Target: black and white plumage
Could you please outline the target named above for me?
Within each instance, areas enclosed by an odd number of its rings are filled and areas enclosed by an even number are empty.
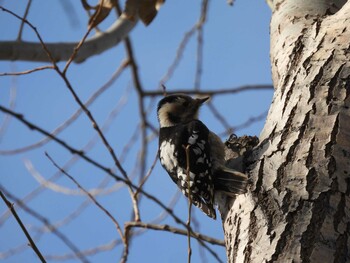
[[[179,94],[166,96],[159,102],[157,112],[160,126],[159,141],[159,157],[162,165],[186,197],[190,194],[192,203],[199,208],[210,217],[216,219],[216,214],[214,206],[214,196],[216,191],[221,191],[228,195],[234,195],[246,192],[247,179],[246,175],[225,166],[224,151],[224,145],[219,137],[208,129],[198,118],[198,111],[200,107],[209,97],[198,99],[194,99],[188,96]],[[187,156],[185,148],[188,146],[189,167],[187,164]]]

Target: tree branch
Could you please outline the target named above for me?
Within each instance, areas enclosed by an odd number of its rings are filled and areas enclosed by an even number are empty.
[[[177,228],[172,227],[168,225],[162,225],[152,224],[141,222],[128,222],[125,224],[125,228],[129,228],[134,227],[149,229],[163,231],[169,232],[180,235],[186,236],[188,235],[188,231],[187,229],[185,230]],[[191,231],[190,236],[196,239],[198,239],[216,245],[223,246],[224,248],[225,244],[226,243],[222,240],[217,239],[195,232]]]
[[[267,85],[249,85],[241,86],[237,88],[218,89],[206,90],[182,89],[170,90],[166,91],[167,95],[176,94],[178,93],[190,95],[210,95],[208,96],[227,94],[233,94],[245,91],[256,90],[272,90],[274,86],[270,85],[266,84]],[[161,90],[157,90],[153,91],[144,91],[144,96],[164,96],[164,92]]]
[[[58,170],[69,178],[81,191],[85,193],[94,204],[103,212],[109,217],[114,224],[119,234],[122,241],[123,241],[124,245],[126,244],[123,234],[118,222],[110,212],[96,200],[92,194],[88,192],[85,188],[81,186],[77,180],[72,176],[69,174],[58,165],[46,151],[45,154],[52,163]]]
[[[93,55],[97,55],[117,45],[129,34],[136,24],[138,22],[126,19],[124,15],[121,15],[104,33],[98,34],[86,40],[80,49],[73,62],[80,63]],[[47,52],[43,48],[41,43],[25,41],[4,41],[0,43],[0,60],[17,60],[37,62],[51,62],[51,59],[47,56]],[[46,46],[55,61],[67,61],[73,53],[75,48],[79,43],[77,42],[63,43],[47,43]],[[1,6],[0,5],[0,10],[13,14],[12,12]],[[22,21],[27,21],[27,20],[21,17]]]
[[[42,262],[46,262],[46,261],[39,250],[28,232],[22,222],[15,210],[13,206],[14,205],[10,203],[5,196],[2,191],[2,187],[0,185],[0,195],[3,200],[7,206],[11,211],[16,220],[20,226],[22,230],[27,238],[30,244],[30,245],[41,261]]]

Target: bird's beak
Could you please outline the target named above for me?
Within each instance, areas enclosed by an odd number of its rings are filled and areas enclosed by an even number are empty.
[[[196,100],[199,106],[201,105],[209,99],[211,97],[207,96],[209,97],[197,98]]]

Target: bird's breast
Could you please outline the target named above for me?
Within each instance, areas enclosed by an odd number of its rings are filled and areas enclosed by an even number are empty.
[[[178,165],[177,156],[176,158],[175,144],[173,144],[171,140],[167,141],[163,141],[160,146],[159,149],[159,153],[160,161],[163,167],[169,172],[174,171]]]

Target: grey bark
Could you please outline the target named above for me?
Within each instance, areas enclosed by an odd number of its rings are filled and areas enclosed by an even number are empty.
[[[74,60],[75,63],[80,63],[92,56],[97,55],[119,44],[132,30],[138,21],[132,21],[128,19],[122,14],[111,26],[111,27],[102,33],[99,33],[87,39],[81,47]],[[19,41],[4,41],[0,42],[0,60],[14,60],[44,62],[52,62],[39,41],[39,39],[37,42]],[[46,47],[50,52],[52,57],[56,62],[61,61],[67,61],[72,55],[79,42],[45,43]]]
[[[285,0],[283,1],[270,1],[273,11],[271,23],[271,60],[273,80],[275,92],[265,126],[260,136],[260,143],[247,160],[249,173],[253,182],[249,193],[232,200],[229,211],[222,214],[227,250],[228,262],[350,262],[350,197],[350,61],[350,1],[300,0]]]

